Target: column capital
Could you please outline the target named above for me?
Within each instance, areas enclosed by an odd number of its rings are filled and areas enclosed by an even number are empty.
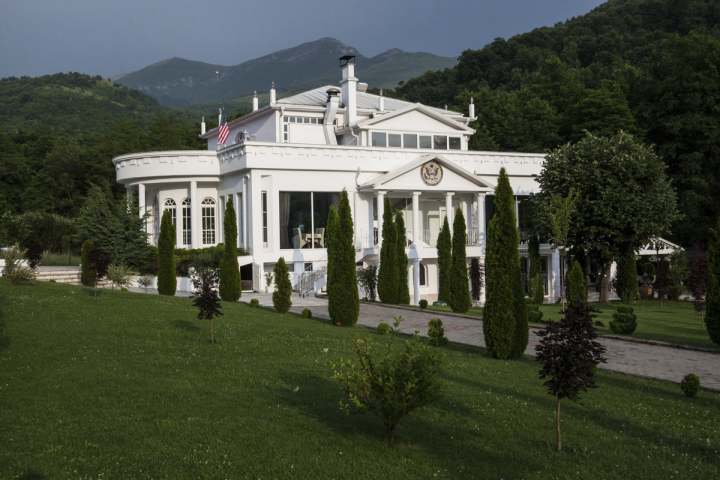
[[[376,191],[376,194],[379,196],[383,196],[387,194],[387,191]]]
[[[487,192],[477,192],[474,194],[478,197],[485,197],[487,194]]]
[[[412,194],[414,196],[419,196],[423,193],[420,191],[413,191]]]
[[[455,194],[455,192],[446,192],[446,196],[454,196]]]

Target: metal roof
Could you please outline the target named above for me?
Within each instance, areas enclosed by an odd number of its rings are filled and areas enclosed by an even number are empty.
[[[327,90],[330,88],[339,88],[332,85],[328,85],[278,100],[276,104],[293,105],[303,105],[326,106],[327,98]],[[372,94],[358,91],[356,95],[357,109],[379,110],[379,95]],[[402,109],[409,106],[414,105],[413,103],[388,97],[384,97],[384,105],[385,111],[393,111]],[[461,113],[427,106],[425,107],[444,115],[458,116]]]

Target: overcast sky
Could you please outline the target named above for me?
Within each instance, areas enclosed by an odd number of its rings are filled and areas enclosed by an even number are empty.
[[[425,51],[444,56],[457,56],[467,48],[478,49],[497,37],[508,37],[586,13],[604,1],[598,0],[371,0],[359,1],[337,0],[257,0],[253,1],[231,0],[0,0],[0,77],[28,75],[32,76],[73,71],[106,77],[139,69],[166,58],[177,57],[224,65],[233,65],[279,50],[324,37],[333,37],[358,49],[363,55],[373,56],[393,47],[408,51]]]

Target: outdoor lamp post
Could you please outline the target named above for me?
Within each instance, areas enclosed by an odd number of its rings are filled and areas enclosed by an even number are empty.
[[[663,249],[664,249],[664,243],[660,241],[655,242],[656,258],[656,274],[659,270],[659,265],[660,261],[659,256],[659,251]]]

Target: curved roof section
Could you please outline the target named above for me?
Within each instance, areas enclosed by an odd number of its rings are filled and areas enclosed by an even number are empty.
[[[326,106],[327,98],[327,90],[330,88],[340,88],[331,85],[321,87],[277,100],[276,104],[291,105],[299,105]],[[378,110],[379,104],[379,95],[357,91],[356,95],[357,109]],[[388,97],[384,97],[384,103],[385,111],[394,111],[415,105],[414,103]],[[444,115],[457,116],[462,114],[458,112],[426,106],[424,107]]]

